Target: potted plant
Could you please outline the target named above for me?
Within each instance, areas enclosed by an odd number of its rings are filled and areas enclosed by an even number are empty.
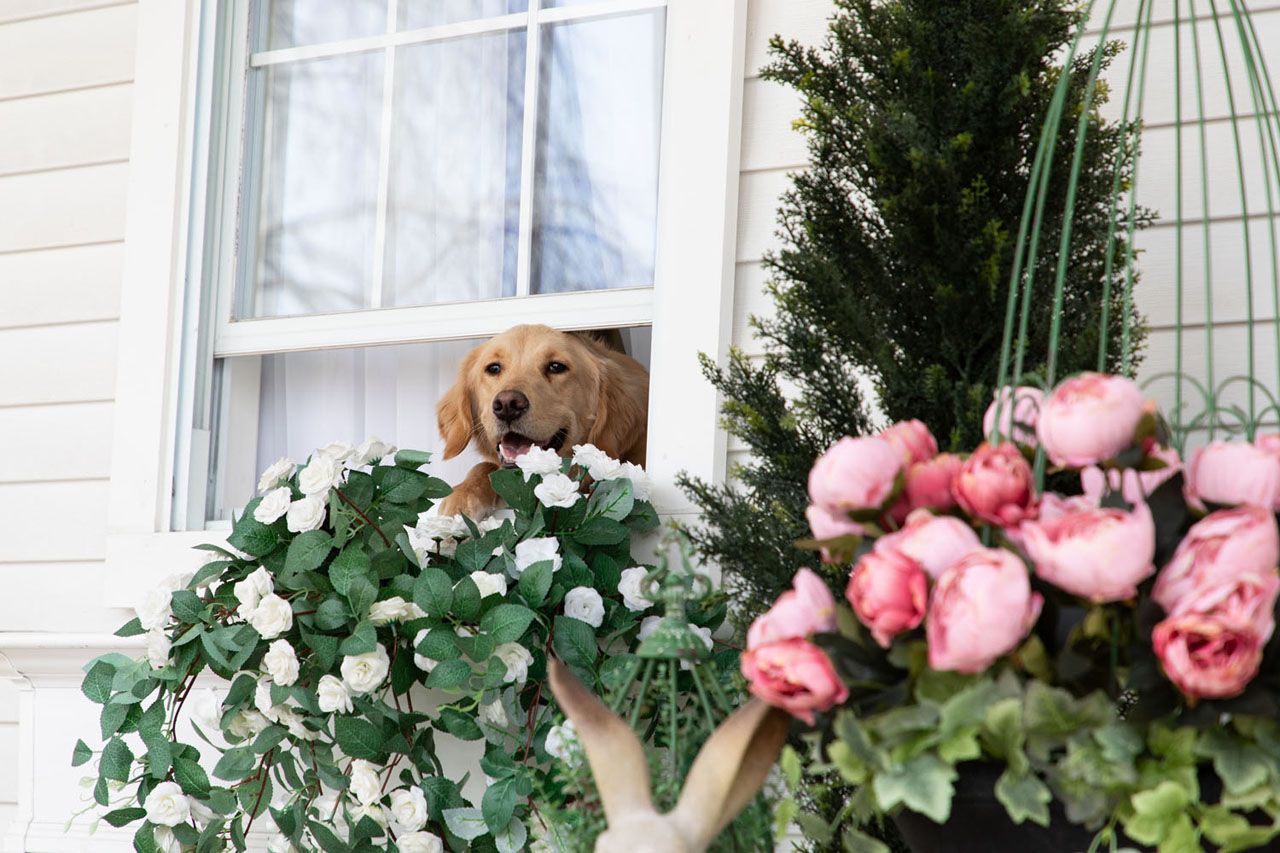
[[[860,827],[890,814],[913,849],[1079,851],[1136,847],[1162,851],[1280,849],[1280,645],[1274,637],[1280,547],[1275,512],[1280,503],[1280,436],[1208,443],[1182,465],[1156,409],[1129,378],[1087,372],[1067,379],[1047,394],[1031,387],[1000,392],[986,415],[987,441],[966,457],[942,453],[921,422],[900,422],[874,437],[844,438],[817,460],[809,479],[811,547],[822,549],[822,574],[803,569],[775,605],[752,624],[741,666],[753,692],[813,726],[804,749],[783,756],[784,775],[796,790],[808,780],[842,780],[858,791],[833,823],[801,810],[802,796],[782,807],[822,849],[886,850]],[[837,606],[829,585],[837,584],[846,600]]]

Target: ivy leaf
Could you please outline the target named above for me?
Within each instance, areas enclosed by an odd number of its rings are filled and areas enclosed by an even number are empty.
[[[555,619],[553,633],[553,647],[557,655],[568,664],[588,670],[594,665],[598,652],[595,634],[591,626],[575,618],[564,616],[559,616]]]
[[[507,778],[495,782],[487,787],[482,798],[481,807],[483,820],[489,831],[495,834],[504,829],[513,817],[516,803],[516,778]]]
[[[480,623],[480,629],[491,637],[496,644],[512,642],[517,640],[525,633],[535,616],[533,611],[518,604],[504,603],[494,607],[483,616]]]
[[[449,832],[463,840],[473,840],[488,832],[488,827],[480,809],[472,808],[453,808],[443,810],[444,821]]]
[[[873,789],[880,808],[886,812],[899,804],[928,817],[941,825],[950,817],[952,799],[954,792],[953,784],[957,776],[955,769],[930,753],[924,753],[908,761],[892,764],[887,770],[876,775],[873,784]]]
[[[453,583],[448,574],[439,568],[429,567],[424,569],[414,583],[413,599],[416,604],[432,618],[440,619],[449,613],[453,604],[454,594]]]
[[[1182,814],[1190,799],[1187,791],[1175,782],[1165,780],[1154,788],[1136,793],[1130,798],[1134,811],[1134,815],[1124,821],[1124,832],[1136,842],[1147,845],[1156,845],[1163,840],[1174,820]]]
[[[354,716],[339,715],[334,718],[334,728],[335,738],[343,752],[350,757],[377,760],[383,753],[382,745],[384,740],[378,728],[366,720]]]
[[[554,565],[552,561],[548,560],[535,563],[528,567],[521,575],[517,585],[520,592],[529,606],[538,607],[544,602],[552,582]]]
[[[301,533],[293,539],[289,546],[285,560],[284,573],[292,575],[300,574],[319,568],[333,547],[333,541],[329,534],[321,530],[314,530]]]
[[[1011,768],[1006,768],[997,781],[994,791],[997,798],[1004,806],[1013,823],[1020,824],[1029,819],[1035,823],[1045,827],[1049,827],[1050,819],[1048,805],[1052,798],[1052,794],[1048,788],[1039,778],[1029,771],[1017,773]]]
[[[890,853],[890,849],[881,841],[862,832],[855,827],[847,827],[842,834],[843,850],[847,853]]]
[[[1268,763],[1265,753],[1239,739],[1230,731],[1222,729],[1211,729],[1203,734],[1197,747],[1199,754],[1212,759],[1214,770],[1221,779],[1226,790],[1233,794],[1241,794],[1253,789],[1267,780],[1269,774]]]

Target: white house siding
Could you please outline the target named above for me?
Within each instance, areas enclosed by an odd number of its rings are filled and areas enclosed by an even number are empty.
[[[0,446],[7,447],[0,468],[0,631],[111,630],[122,615],[100,607],[115,357],[130,126],[135,18],[133,5],[86,0],[3,0],[0,4]],[[5,834],[17,797],[17,699],[13,683],[0,678],[0,838]],[[73,737],[68,733],[68,752],[47,759],[65,763]]]

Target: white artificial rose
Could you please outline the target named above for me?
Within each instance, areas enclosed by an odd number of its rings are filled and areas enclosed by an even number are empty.
[[[159,670],[168,665],[172,642],[168,635],[163,628],[154,628],[147,632],[146,645],[146,654],[148,662],[153,669]]]
[[[355,759],[352,763],[348,774],[350,780],[348,789],[352,796],[359,802],[366,805],[377,802],[382,796],[381,790],[382,786],[376,766],[367,760]]]
[[[558,453],[549,449],[534,446],[516,459],[516,465],[522,472],[526,483],[534,474],[544,476],[559,473],[561,469],[562,460]]]
[[[443,841],[437,836],[431,833],[423,831],[402,834],[396,838],[396,843],[400,853],[444,853]]]
[[[189,697],[185,707],[190,708],[190,719],[207,734],[221,734],[222,703],[218,692],[210,688],[197,691]]]
[[[296,682],[299,674],[299,663],[294,648],[286,639],[278,639],[271,643],[262,661],[262,665],[273,681],[280,686],[289,686]]]
[[[643,594],[644,582],[649,570],[642,567],[631,567],[621,573],[618,590],[623,599],[624,607],[633,612],[644,611],[653,605],[653,601]]]
[[[535,497],[545,506],[552,507],[568,508],[574,506],[582,496],[577,482],[564,474],[557,473],[546,476],[534,490]]]
[[[381,827],[385,829],[388,822],[386,811],[379,803],[358,803],[353,805],[349,809],[353,823],[358,824],[364,817],[368,817]]]
[[[255,571],[233,586],[233,592],[239,604],[240,615],[247,617],[258,605],[263,597],[274,592],[274,585],[269,571],[263,566],[259,566]]]
[[[262,598],[258,605],[247,617],[250,624],[264,639],[273,639],[290,630],[293,624],[293,614],[290,604],[278,595],[271,593]]]
[[[298,485],[303,494],[309,496],[323,496],[341,480],[342,468],[341,464],[331,457],[317,453],[298,475]]]
[[[415,651],[414,658],[414,662],[417,667],[425,672],[429,673],[438,665],[438,661],[429,658],[416,652],[417,646],[424,640],[428,633],[428,629],[420,629],[414,637],[414,645]]]
[[[578,739],[575,726],[572,720],[568,720],[562,724],[553,727],[548,731],[545,741],[545,749],[547,754],[567,764],[576,765],[580,759],[578,752]]]
[[[168,826],[155,826],[152,833],[157,853],[181,853],[181,844]]]
[[[277,832],[269,838],[267,847],[268,853],[298,853],[285,834]]]
[[[413,619],[425,617],[425,612],[415,603],[407,602],[400,596],[395,596],[376,602],[370,608],[369,617],[375,626],[382,626],[394,621],[407,621]]]
[[[320,822],[337,830],[340,836],[344,836],[349,828],[341,805],[341,799],[337,792],[327,791],[311,802],[309,812],[315,816]]]
[[[478,569],[469,576],[479,591],[481,599],[494,594],[505,596],[508,589],[505,575],[493,573]]]
[[[148,592],[136,608],[136,612],[142,628],[148,631],[166,624],[171,616],[172,593],[185,587],[190,575],[173,574],[168,576],[159,584]]]
[[[618,476],[627,478],[631,481],[635,500],[650,502],[652,495],[652,484],[645,470],[640,466],[626,461],[621,467],[622,469]]]
[[[459,539],[469,536],[469,529],[461,515],[433,515],[424,513],[419,516],[416,529],[424,538],[433,539]]]
[[[323,526],[325,520],[327,503],[323,498],[316,496],[309,496],[291,503],[286,513],[286,525],[289,532],[300,533],[315,530]]]
[[[286,457],[282,457],[266,469],[262,474],[258,483],[258,488],[260,492],[264,493],[279,486],[282,482],[287,480],[293,473],[295,466],[294,461]]]
[[[598,481],[612,479],[619,475],[622,464],[619,460],[612,458],[602,450],[591,444],[574,445],[573,461],[576,465],[586,469],[591,478]]]
[[[370,692],[380,686],[387,675],[389,667],[389,658],[385,649],[380,644],[374,651],[358,655],[349,655],[344,657],[340,666],[343,682],[353,694],[360,695]]]
[[[505,727],[509,725],[509,720],[502,704],[500,700],[496,700],[490,703],[480,705],[478,715],[481,721],[496,727]]]
[[[559,541],[553,537],[544,537],[525,540],[517,544],[515,550],[515,574],[518,578],[527,569],[535,563],[546,561],[552,561],[552,571],[558,571],[562,564],[562,558],[559,552]]]
[[[289,509],[292,499],[291,490],[287,487],[280,487],[269,492],[264,496],[253,512],[254,519],[263,524],[272,524],[285,514]]]
[[[307,728],[304,724],[301,714],[289,706],[277,706],[278,723],[285,725],[291,736],[298,740],[311,741],[319,737],[320,733]]]
[[[502,662],[506,669],[504,681],[508,682],[524,683],[527,679],[529,665],[533,662],[533,657],[527,649],[516,643],[505,643],[497,646],[494,653]]]
[[[384,458],[395,452],[396,448],[376,437],[370,436],[356,450],[350,464],[354,466],[370,465],[375,460]]]
[[[564,600],[565,615],[579,620],[597,628],[601,626],[605,613],[603,599],[595,589],[589,587],[581,586],[568,591]]]
[[[190,815],[190,802],[177,782],[162,782],[149,792],[144,802],[146,818],[150,823],[160,826],[172,827],[187,821]]]
[[[392,816],[402,829],[407,832],[419,831],[427,822],[429,815],[425,797],[421,789],[415,787],[395,790],[390,795],[390,811]]]
[[[232,717],[227,726],[228,733],[241,740],[246,740],[260,733],[271,723],[259,710],[247,709],[239,712]]]
[[[647,617],[642,620],[637,637],[638,641],[642,642],[655,631],[663,618],[655,615]]]
[[[213,810],[203,803],[193,798],[188,800],[193,820],[198,827],[202,828],[218,816]]]
[[[344,462],[355,454],[355,449],[351,443],[346,441],[336,440],[330,442],[317,450],[317,454],[327,457],[339,463]]]
[[[353,713],[353,704],[350,692],[341,680],[330,674],[326,674],[320,679],[317,690],[317,698],[320,709],[326,713],[340,712],[345,713]]]
[[[280,711],[285,705],[276,705],[273,700],[271,694],[272,680],[265,676],[258,680],[255,688],[254,699],[255,706],[263,717],[272,722],[278,722],[280,718]]]
[[[700,638],[709,652],[713,647],[712,633],[710,629],[702,626],[690,625],[691,631]],[[692,664],[688,661],[681,660],[681,670],[692,670]]]

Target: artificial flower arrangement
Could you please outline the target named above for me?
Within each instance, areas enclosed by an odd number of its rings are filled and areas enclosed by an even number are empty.
[[[529,795],[549,788],[557,758],[568,758],[573,744],[543,686],[548,655],[555,653],[587,684],[599,687],[634,659],[626,653],[656,617],[645,580],[651,568],[633,561],[631,539],[658,526],[644,471],[584,445],[569,460],[535,448],[491,480],[513,512],[480,523],[426,512],[450,488],[422,470],[429,455],[370,441],[358,448],[339,442],[319,449],[302,467],[284,458],[261,475],[260,492],[235,522],[226,547],[206,546],[215,558],[192,576],[171,578],[147,595],[120,636],[146,635],[145,659],[107,655],[87,664],[83,693],[101,706],[101,750],[76,742],[73,763],[98,762],[92,796],[112,826],[139,825],[133,842],[137,851],[242,851],[254,821],[270,821],[272,851],[517,851],[548,831]],[[483,743],[486,786],[478,804],[464,799],[464,778],[450,778],[436,754],[439,734]],[[198,679],[209,672],[229,683],[206,725],[192,724],[205,746],[179,740],[177,724]],[[688,614],[707,644],[725,616],[722,601]],[[733,676],[737,655],[723,666]]]
[[[822,849],[887,850],[858,827],[892,814],[909,843],[922,815],[958,833],[966,816],[951,809],[957,786],[989,769],[987,790],[1034,839],[1037,825],[1074,831],[1091,851],[1131,843],[1172,853],[1213,845],[1224,851],[1255,849],[1280,836],[1280,645],[1274,638],[1280,548],[1275,514],[1280,505],[1280,436],[1208,443],[1183,463],[1168,445],[1167,426],[1133,381],[1119,376],[1081,373],[1045,393],[1033,387],[1002,390],[986,416],[988,441],[965,457],[939,452],[932,434],[918,421],[899,422],[877,436],[842,439],[817,460],[810,475],[808,515],[827,579],[806,568],[776,605],[752,624],[741,665],[752,692],[812,725],[808,755],[784,754],[783,773],[793,785],[808,779],[839,778],[858,791],[834,824],[785,801],[778,820],[796,820]],[[842,588],[846,605],[837,605],[829,586]],[[1022,849],[1056,849],[1039,840]]]

